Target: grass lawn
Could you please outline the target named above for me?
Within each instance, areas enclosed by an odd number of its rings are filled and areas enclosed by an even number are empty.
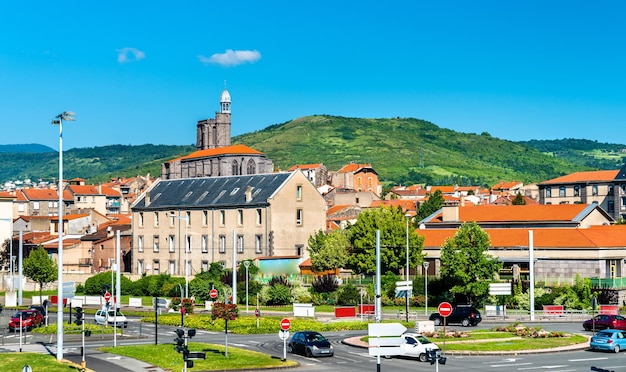
[[[59,372],[76,371],[80,371],[80,366],[69,362],[61,362],[57,361],[55,356],[46,354],[32,353],[2,353],[1,363],[2,363],[2,371],[21,371],[25,365],[29,365],[33,371]]]
[[[508,351],[535,350],[580,344],[588,341],[587,337],[580,335],[571,335],[564,337],[534,338],[524,338],[486,341],[474,342],[470,341],[464,342],[453,339],[446,342],[445,349],[447,351],[491,352],[496,351]],[[442,340],[434,340],[442,350],[443,344]]]
[[[194,369],[200,370],[215,371],[233,369],[257,369],[294,366],[298,366],[297,362],[288,360],[283,362],[281,359],[273,358],[266,354],[230,346],[228,348],[228,357],[225,356],[225,350],[224,345],[220,345],[203,343],[189,342],[188,347],[191,352],[206,352],[206,360],[194,360]],[[183,356],[175,351],[173,344],[163,344],[161,345],[141,345],[110,347],[103,347],[98,349],[105,352],[127,356],[136,359],[152,364],[164,369],[179,370],[183,367]]]

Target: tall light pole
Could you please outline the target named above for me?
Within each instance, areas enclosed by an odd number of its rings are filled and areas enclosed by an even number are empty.
[[[63,121],[75,121],[74,117],[75,113],[71,111],[64,111],[52,120],[53,125],[59,125],[59,179],[58,192],[59,196],[58,217],[58,282],[57,305],[57,360],[61,361],[63,358],[63,241],[63,155],[62,141],[63,129]]]
[[[425,291],[425,315],[428,316],[428,300],[427,281],[427,277],[428,273],[429,263],[428,261],[424,261],[423,263],[424,271]]]
[[[408,281],[409,279],[409,220],[411,216],[409,213],[405,214],[406,220],[406,271],[405,280]],[[409,320],[409,292],[407,289],[405,296],[406,309],[405,312],[405,321],[408,322]]]
[[[188,233],[189,218],[186,216],[175,215],[175,214],[171,212],[170,217],[179,219],[179,227],[179,265],[180,263],[180,221],[183,220],[185,221],[185,269],[184,267],[185,273],[185,298],[189,298],[188,294],[189,290],[188,279],[189,272],[188,263],[188,252],[189,248]],[[180,268],[179,271],[180,274]],[[182,297],[182,292],[181,295]]]

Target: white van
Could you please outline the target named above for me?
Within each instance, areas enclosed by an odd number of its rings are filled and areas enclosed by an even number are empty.
[[[119,311],[112,309],[107,310],[98,310],[94,316],[94,320],[96,324],[105,325],[109,325],[122,326],[126,329],[128,325],[128,321],[126,317]]]

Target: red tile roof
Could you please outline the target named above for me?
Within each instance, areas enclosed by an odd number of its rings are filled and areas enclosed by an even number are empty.
[[[579,182],[590,182],[594,181],[601,182],[605,182],[610,181],[615,179],[619,172],[619,170],[602,170],[598,171],[577,172],[542,182],[540,184],[544,185],[547,184],[557,184]]]
[[[56,190],[46,189],[42,189],[29,188],[21,190],[27,200],[33,201],[48,200],[58,200],[59,198],[58,194]]]
[[[91,185],[69,185],[67,189],[69,189],[72,194],[77,195],[101,195],[101,194],[95,186]]]
[[[571,221],[590,205],[584,204],[566,204],[550,205],[534,204],[532,205],[491,205],[471,206],[467,205],[459,208],[459,221],[464,222],[487,222],[528,221],[544,221],[547,219],[551,221]],[[441,212],[435,219],[441,220]]]
[[[366,168],[372,168],[371,164],[365,164],[349,163],[336,172],[339,173],[354,173],[361,169]]]
[[[211,157],[223,155],[250,154],[264,154],[247,146],[242,144],[236,144],[238,145],[227,146],[213,149],[199,150],[178,159],[184,160]]]
[[[300,164],[290,167],[288,171],[293,171],[297,169],[314,169],[318,168],[323,164],[319,163],[315,163],[317,164]]]

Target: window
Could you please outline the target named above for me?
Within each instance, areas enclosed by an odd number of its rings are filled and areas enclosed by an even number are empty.
[[[372,177],[369,177],[368,180],[368,188],[371,188],[373,185],[373,181]]]
[[[222,226],[226,225],[225,224],[225,212],[224,210],[220,210],[219,213],[219,224]]]
[[[256,223],[257,225],[261,225],[262,223],[262,209],[256,209]]]
[[[169,235],[168,240],[169,253],[170,252],[175,252],[175,237],[174,235]]]
[[[562,187],[559,187],[559,197],[565,197],[566,195],[566,188],[564,186],[560,186]]]
[[[573,191],[574,189],[574,195],[575,197],[579,197],[580,195],[580,186],[574,186]]]
[[[208,211],[204,210],[202,214],[202,224],[203,226],[207,226],[208,224]]]
[[[209,265],[208,261],[204,260],[201,263],[201,271],[205,272],[209,270]]]
[[[35,201],[34,203],[33,201],[33,209],[35,210],[39,210],[40,206],[39,208],[39,202]]]
[[[243,225],[243,210],[239,209],[241,210],[237,210],[237,221],[238,225]]]
[[[158,260],[153,260],[153,274],[155,275],[159,275],[160,273],[160,264]]]
[[[614,195],[614,186],[612,185],[608,185],[608,195]]]
[[[244,251],[244,239],[243,235],[238,235],[237,238],[237,253],[243,253]]]
[[[18,203],[18,212],[23,212],[25,211],[25,207],[24,203]]]
[[[615,210],[614,202],[613,200],[609,200],[607,204],[607,212],[609,213],[613,213]]]
[[[143,227],[144,225],[144,217],[143,212],[140,212],[138,216],[139,217],[138,220],[139,220],[138,222],[140,227]]]
[[[296,188],[296,199],[297,201],[301,201],[302,199],[302,185],[297,185]]]
[[[260,254],[262,253],[262,244],[263,240],[262,235],[255,235],[255,253]]]
[[[154,212],[154,226],[157,227],[159,226],[159,212]]]
[[[226,239],[225,235],[220,235],[219,238],[219,253],[225,253],[226,249]]]
[[[201,240],[201,245],[202,253],[207,253],[208,251],[208,235],[202,235]]]
[[[620,208],[622,209],[626,209],[626,197],[621,197],[621,203]]]
[[[597,196],[598,194],[598,187],[597,185],[593,185],[592,188],[592,196]]]
[[[626,184],[623,184],[619,187],[621,187],[621,190],[622,194],[626,194]]]
[[[240,175],[239,174],[239,166],[237,161],[235,160],[233,160],[232,167],[232,176]]]
[[[139,252],[143,252],[144,250],[144,236],[142,235],[138,235],[138,242],[137,240],[138,250]]]
[[[191,235],[187,235],[186,238],[186,242],[185,246],[187,254],[188,253],[190,253],[192,249],[192,237]]]
[[[255,174],[256,172],[256,167],[255,163],[253,159],[249,159],[248,161],[247,168],[247,174]]]
[[[190,211],[186,211],[185,214],[186,214],[185,219],[186,226],[189,227],[191,226],[191,213]]]
[[[137,268],[137,273],[141,275],[144,274],[144,261],[143,259],[139,259],[138,261]]]
[[[53,207],[53,202],[51,201],[48,202],[48,207],[51,208]]]
[[[545,191],[546,193],[546,198],[551,198],[551,187],[546,187]]]
[[[174,227],[175,226],[175,222],[176,216],[174,212],[170,212],[169,215],[170,227]]]
[[[168,269],[170,275],[174,275],[175,273],[175,260],[169,260],[168,265],[169,268]]]
[[[357,185],[357,187],[361,187],[362,183],[362,179],[361,177],[357,177],[356,187]]]
[[[156,234],[153,238],[153,251],[155,252],[159,252],[159,236],[157,235]]]
[[[303,224],[303,210],[301,209],[297,209],[296,212],[296,225],[298,225],[299,226]]]
[[[304,248],[304,245],[299,244],[297,245],[296,246],[296,254],[297,256],[301,256],[303,252]]]

